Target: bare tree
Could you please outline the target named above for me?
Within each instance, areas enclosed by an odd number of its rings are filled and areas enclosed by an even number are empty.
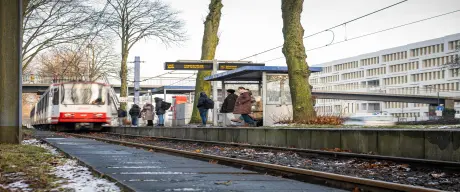
[[[76,40],[87,38],[92,33],[94,33],[93,26],[94,28],[94,19],[98,14],[87,0],[24,0],[23,34],[23,71],[25,71],[39,53],[49,48],[62,44],[72,43]]]
[[[109,28],[118,36],[121,41],[121,80],[121,96],[126,98],[127,82],[127,74],[128,70],[127,63],[129,52],[134,45],[141,40],[151,38],[157,39],[167,45],[172,42],[184,41],[183,22],[177,18],[178,12],[173,11],[170,6],[165,4],[158,0],[154,1],[148,0],[107,0],[110,6],[108,12],[111,14],[106,14],[105,22]],[[121,108],[126,108],[126,105],[122,105]]]
[[[100,80],[105,75],[116,74],[119,67],[119,56],[113,51],[113,47],[109,40],[101,39],[98,41],[93,41],[93,44],[87,44],[84,49],[81,49],[81,42],[76,44],[67,44],[53,48],[49,51],[40,55],[39,62],[39,74],[47,76],[51,75],[65,80],[65,77],[69,77],[79,79],[87,79],[90,81]]]
[[[460,45],[458,45],[454,48],[456,48],[457,55],[455,55],[455,58],[450,62],[446,64],[448,66],[452,68],[460,68]]]

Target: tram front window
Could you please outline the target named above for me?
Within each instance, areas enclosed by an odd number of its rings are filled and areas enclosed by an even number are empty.
[[[103,85],[97,84],[91,84],[77,83],[75,84],[65,84],[61,85],[61,89],[62,93],[61,98],[61,104],[66,105],[104,105],[106,101],[107,97],[107,91]]]

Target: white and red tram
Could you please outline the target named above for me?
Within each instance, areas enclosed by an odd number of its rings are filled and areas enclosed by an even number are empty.
[[[30,118],[34,127],[38,128],[55,130],[60,131],[85,130],[101,130],[103,124],[107,124],[110,123],[111,117],[111,101],[109,93],[110,86],[105,84],[93,82],[68,82],[64,83],[52,84],[44,93],[40,98],[39,101],[31,111]]]

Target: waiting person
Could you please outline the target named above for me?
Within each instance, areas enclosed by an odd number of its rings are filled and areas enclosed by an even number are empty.
[[[124,110],[119,107],[117,111],[118,117],[118,125],[121,126],[124,124],[124,121],[127,115],[125,110]]]
[[[214,104],[212,100],[209,99],[205,92],[201,92],[200,95],[200,99],[199,97],[197,107],[199,110],[200,116],[202,120],[202,125],[199,127],[206,127],[207,121],[208,110],[214,108]]]
[[[155,102],[155,110],[156,114],[158,117],[158,126],[162,127],[163,125],[164,127],[164,115],[166,111],[162,108],[163,99],[158,97],[156,97],[154,98]]]
[[[250,126],[256,126],[256,122],[250,117],[249,118],[249,114],[251,114],[252,102],[252,98],[248,91],[243,87],[239,87],[238,90],[240,93],[240,95],[237,100],[235,105],[234,114],[241,114],[242,117],[246,123]]]
[[[137,104],[133,104],[129,112],[130,115],[132,120],[132,125],[134,126],[138,126],[138,122],[141,111],[139,106]]]
[[[224,101],[220,110],[220,113],[224,113],[225,115],[225,116],[224,124],[227,126],[233,125],[231,123],[231,119],[235,118],[234,117],[233,113],[235,106],[236,101],[238,97],[235,93],[235,90],[231,89],[228,89],[227,92],[227,96]]]
[[[143,114],[143,119],[147,121],[147,126],[153,126],[154,114],[153,109],[154,111],[154,107],[150,102],[146,102],[146,104],[144,105],[142,110]]]

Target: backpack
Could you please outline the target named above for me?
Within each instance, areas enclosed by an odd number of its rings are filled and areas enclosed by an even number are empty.
[[[209,109],[213,109],[214,107],[214,101],[212,99],[208,98],[207,97],[204,104],[204,108]]]
[[[171,106],[171,103],[163,101],[162,100],[160,108],[166,111],[167,110],[169,110]]]

